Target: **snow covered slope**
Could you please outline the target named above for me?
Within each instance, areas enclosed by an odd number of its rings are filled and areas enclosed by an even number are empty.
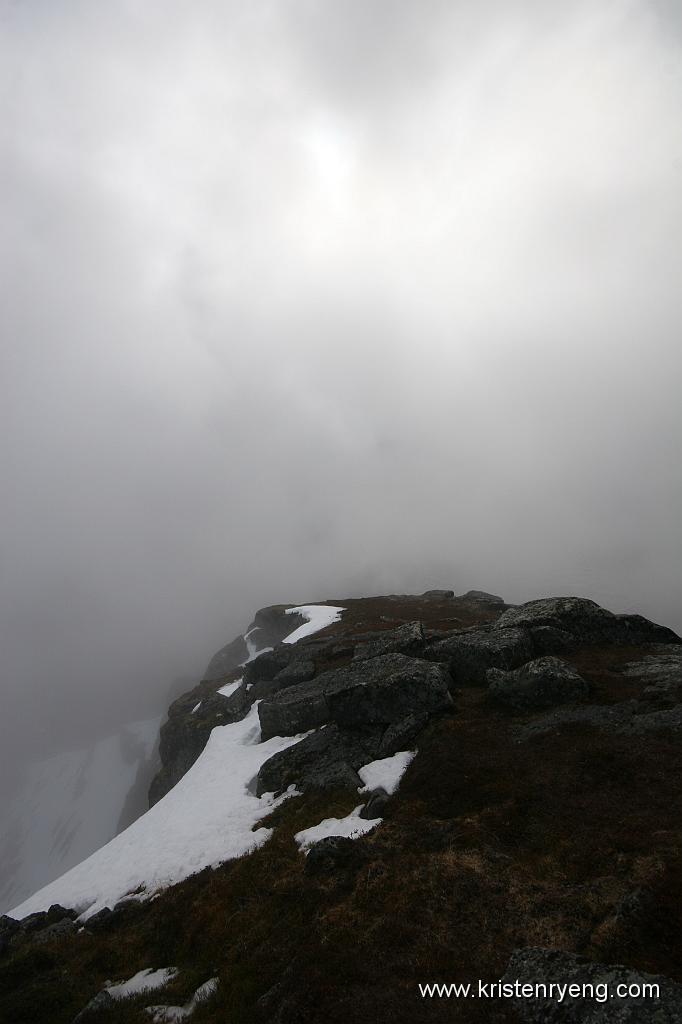
[[[201,869],[241,855],[266,841],[271,832],[265,828],[252,831],[254,825],[280,802],[268,794],[259,799],[248,790],[262,763],[274,754],[298,741],[301,737],[275,737],[262,744],[256,703],[243,721],[214,729],[202,754],[172,790],[126,830],[83,862],[11,911],[11,915],[19,918],[57,903],[76,909],[88,917],[141,887],[147,896]]]
[[[100,740],[90,747],[66,752],[29,766],[23,784],[13,799],[3,810],[0,826],[0,912],[15,904],[81,861],[116,835],[128,798],[141,770],[149,763],[158,737],[161,718],[128,724],[120,733]]]
[[[268,840],[270,829],[253,827],[287,796],[275,799],[270,793],[256,798],[254,780],[262,764],[274,754],[299,741],[302,736],[274,737],[261,743],[257,702],[242,721],[214,728],[201,755],[179,782],[151,809],[101,849],[10,911],[17,919],[56,903],[77,909],[85,919],[133,892],[145,897],[204,868],[239,856]],[[293,610],[309,620],[286,639],[290,643],[316,632],[339,619],[343,609],[326,606],[302,606]]]
[[[340,620],[344,608],[327,605],[303,605],[287,609],[286,614],[300,616],[306,619],[305,623],[296,629],[284,639],[282,643],[292,644],[319,631]]]

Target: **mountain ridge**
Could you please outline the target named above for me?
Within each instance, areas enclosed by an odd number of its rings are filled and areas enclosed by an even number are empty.
[[[225,769],[216,742],[239,736],[247,743],[223,749],[257,768],[242,798],[252,808],[269,793],[256,820],[262,841],[227,860],[201,864],[168,887],[145,888],[88,917],[37,947],[30,926],[7,924],[0,978],[11,985],[5,1004],[21,1022],[38,1006],[61,1005],[54,1021],[73,1019],[111,976],[178,964],[167,994],[186,1004],[199,985],[218,979],[206,1002],[195,1008],[197,1020],[293,1021],[430,1020],[650,1020],[678,1021],[674,1007],[682,974],[675,893],[682,891],[682,832],[675,812],[682,765],[679,744],[682,703],[682,642],[672,631],[634,615],[616,615],[583,598],[547,598],[510,607],[493,595],[440,591],[290,606],[271,613],[279,634],[298,608],[336,614],[320,631],[287,644],[278,640],[251,659],[199,684],[174,703],[175,735],[192,728],[203,703],[205,744],[149,814],[151,820],[176,802],[211,761]],[[531,948],[559,951],[572,971],[583,970],[571,956],[593,965],[625,964],[633,977],[662,976],[665,1000],[636,1010],[625,1003],[606,1018],[595,1003],[546,1007],[501,1000],[494,1003],[423,1000],[418,981],[501,976],[509,963],[544,963],[521,954]],[[144,1020],[144,995],[139,995],[115,1007],[88,1010],[93,1019]],[[247,633],[219,651],[248,652]],[[166,748],[166,771],[175,756],[172,741]],[[363,778],[388,780],[368,790]],[[221,783],[208,803],[220,804]],[[275,741],[280,749],[257,749]]]

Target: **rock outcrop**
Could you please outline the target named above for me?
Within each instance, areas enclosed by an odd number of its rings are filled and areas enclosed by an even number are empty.
[[[417,656],[423,652],[425,644],[425,635],[423,626],[421,622],[411,622],[392,630],[388,630],[377,635],[376,639],[366,641],[358,644],[354,650],[354,660],[359,661],[372,659],[383,655],[396,653]]]
[[[445,667],[399,654],[386,654],[323,673],[311,681],[287,688],[259,704],[259,715],[263,738],[278,735],[294,735],[334,721],[340,728],[357,729],[378,726],[384,728],[410,715],[422,712],[435,713],[450,708],[452,701],[448,690],[449,676]]]
[[[533,656],[533,646],[529,631],[521,628],[501,628],[496,623],[492,625],[456,632],[431,644],[426,654],[431,660],[447,663],[455,684],[460,686],[487,685],[486,673],[491,668],[510,670],[523,664]]]
[[[168,719],[160,729],[159,756],[162,763],[149,788],[149,806],[155,804],[182,778],[203,751],[213,728],[239,720],[247,713],[252,702],[262,695],[255,690],[247,700],[247,686],[253,681],[252,674],[257,673],[259,679],[271,679],[300,653],[293,647],[282,646],[281,641],[306,621],[300,614],[289,612],[293,605],[272,605],[257,611],[247,631],[220,649],[210,660],[201,683],[172,703],[168,711]],[[238,679],[238,671],[243,665],[245,686],[228,696],[219,692],[221,685]],[[250,671],[249,662],[259,650],[264,651],[259,658],[259,669]],[[299,681],[305,676],[293,669],[291,678]],[[279,653],[267,659],[271,649],[276,647]]]
[[[315,635],[291,645],[280,642],[304,621],[289,611],[291,605],[275,605],[259,610],[246,633],[221,649],[211,660],[206,679],[171,705],[160,739],[161,768],[150,786],[150,805],[156,802],[178,782],[200,755],[213,728],[241,719],[255,701],[263,701],[259,713],[264,736],[295,735],[334,721],[342,730],[382,727],[381,750],[397,750],[388,728],[395,732],[395,743],[414,734],[414,722],[423,728],[430,715],[446,705],[440,692],[443,680],[452,692],[458,687],[485,687],[491,682],[491,694],[511,707],[540,709],[585,697],[583,684],[574,678],[569,685],[567,666],[559,670],[564,682],[547,680],[548,661],[544,665],[544,684],[533,667],[522,676],[487,675],[491,672],[510,673],[543,656],[564,655],[584,644],[657,643],[663,651],[680,641],[672,631],[636,615],[618,616],[587,599],[569,597],[549,598],[509,607],[496,595],[474,590],[457,599],[452,591],[433,590],[417,598],[386,597],[379,621],[326,635]],[[268,785],[298,776],[301,785],[310,786],[315,775],[323,786],[338,778],[352,778],[354,760],[342,757],[332,771],[333,754],[329,751],[321,758],[318,772],[311,768],[305,746],[306,767],[271,770]],[[430,623],[439,613],[446,628],[426,628],[420,619],[395,620],[395,610],[403,603],[420,608]],[[240,681],[228,695],[218,691]],[[467,614],[479,624],[466,625]]]
[[[653,623],[639,615],[616,615],[590,600],[576,597],[558,597],[531,601],[505,610],[495,624],[496,628],[521,628],[529,631],[537,648],[557,645],[601,643],[680,643],[679,639],[671,629]],[[540,653],[554,653],[549,650],[544,650]]]
[[[73,910],[54,904],[48,910],[32,914],[18,921],[11,917],[4,915],[0,917],[0,956],[12,946],[16,947],[26,944],[38,946],[68,937],[76,931],[74,920],[77,915]]]
[[[392,755],[412,742],[431,717],[452,709],[453,703],[449,691],[450,678],[445,667],[399,654],[389,654],[354,662],[343,668],[323,673],[310,681],[287,688],[262,701],[258,708],[263,738],[278,735],[292,735],[310,730],[317,730],[297,744],[276,755],[263,765],[258,776],[257,793],[282,790],[293,784],[302,790],[346,785],[357,788],[362,784],[356,770],[371,761]]]
[[[490,696],[501,704],[515,710],[541,709],[563,704],[575,702],[586,698],[590,691],[589,684],[570,665],[555,656],[546,656],[528,662],[517,670],[506,672],[494,668],[487,671],[487,678]]]

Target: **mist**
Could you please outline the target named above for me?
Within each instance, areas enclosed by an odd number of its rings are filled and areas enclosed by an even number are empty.
[[[519,0],[340,3],[312,0],[257,3],[49,2],[0,4],[0,189],[2,498],[1,587],[3,749],[15,758],[32,757],[166,708],[172,688],[197,679],[213,651],[244,629],[259,605],[442,587],[490,589],[511,601],[572,592],[682,628],[680,417],[682,188],[680,17],[675,5],[629,0],[563,4]]]

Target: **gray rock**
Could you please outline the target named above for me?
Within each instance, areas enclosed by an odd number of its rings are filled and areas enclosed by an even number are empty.
[[[333,723],[306,737],[298,743],[274,755],[263,764],[257,776],[256,795],[260,796],[266,792],[282,792],[292,784],[302,791],[318,788],[344,788],[357,789],[363,784],[356,770],[374,759],[381,737],[380,730],[352,733],[344,733]]]
[[[331,875],[359,867],[364,859],[361,849],[357,845],[356,841],[346,837],[332,836],[323,839],[311,846],[306,856],[305,873],[310,876]]]
[[[375,755],[374,759],[379,759],[390,756],[399,751],[411,748],[418,736],[428,723],[430,716],[428,712],[422,712],[411,714],[388,726],[383,734]]]
[[[366,661],[354,662],[346,667],[322,673],[313,680],[288,688],[261,702],[258,709],[263,739],[278,735],[291,735],[318,727],[328,722],[334,722],[343,728],[358,729],[374,726],[385,727],[410,715],[425,712],[432,714],[449,709],[453,703],[448,691],[449,675],[443,666],[397,654],[389,654]]]
[[[67,938],[74,934],[77,930],[77,925],[70,918],[66,917],[59,921],[48,926],[33,934],[31,940],[33,944],[39,945],[56,940]]]
[[[522,993],[511,1000],[522,1024],[682,1024],[682,985],[660,975],[651,975],[622,966],[596,963],[567,952],[538,948],[527,948],[514,951],[501,981],[514,986],[515,982],[546,987],[539,989],[539,998],[525,998]],[[571,984],[591,986],[586,997],[566,992],[562,1001],[548,995],[550,984],[565,986]],[[640,995],[616,996],[617,985],[636,986]],[[641,994],[643,984],[658,985],[658,999]]]
[[[649,642],[666,643],[682,643],[673,631],[636,615],[615,615],[589,599],[573,597],[556,597],[527,602],[517,607],[509,608],[500,616],[495,625],[500,629],[514,627],[534,630],[540,627],[550,627],[568,634],[581,644],[606,643],[628,643],[637,644]]]
[[[99,1016],[101,1011],[113,1008],[115,1004],[115,1000],[111,996],[106,990],[102,990],[97,995],[93,997],[73,1020],[72,1024],[80,1024],[85,1021],[89,1020],[96,1016]]]
[[[294,646],[281,645],[272,650],[264,652],[244,667],[243,679],[248,686],[252,686],[259,682],[271,681],[281,672],[288,667],[294,655]]]
[[[19,921],[7,915],[2,915],[0,918],[0,937],[8,937],[17,933],[21,927]]]
[[[43,911],[39,911],[24,918],[19,922],[21,930],[24,934],[28,934],[39,931],[51,923],[48,917],[48,912]]]
[[[333,723],[319,729],[299,742],[274,755],[261,768],[256,779],[256,793],[259,797],[266,792],[282,792],[292,784],[302,791],[324,788],[358,789],[363,786],[357,770],[374,760],[391,756],[399,751],[410,748],[430,718],[426,712],[404,718],[383,730],[379,727],[351,730],[343,730]]]
[[[3,915],[0,919],[0,955],[4,954],[10,947],[13,943],[13,940],[21,936],[21,930],[19,922],[8,916]]]
[[[523,664],[534,656],[530,632],[520,628],[499,628],[496,622],[495,627],[487,626],[461,631],[432,643],[424,656],[448,664],[455,685],[468,686],[486,685],[486,671],[491,668],[510,670]]]
[[[505,672],[497,669],[488,669],[487,676],[490,694],[497,702],[515,710],[541,709],[584,699],[589,695],[590,686],[570,665],[556,657],[547,656],[528,662],[516,671]]]
[[[503,598],[489,593],[477,590],[471,590],[462,595],[461,599],[471,601],[475,601],[480,603],[498,605],[504,605],[505,603]]]
[[[73,922],[77,915],[75,911],[65,908],[58,904],[54,904],[46,911],[40,911],[19,920],[3,915],[0,919],[0,952],[4,952],[12,945],[23,942],[40,944],[71,932],[76,929]]]
[[[299,613],[293,614],[288,610],[295,606],[284,604],[279,604],[259,609],[256,613],[247,633],[258,628],[259,632],[257,639],[259,646],[276,646],[306,621]]]
[[[668,644],[677,645],[682,644],[682,640],[672,629],[653,622],[640,615],[632,614],[616,615],[617,625],[614,641],[620,643],[634,645],[648,643]]]
[[[534,653],[539,656],[549,654],[555,654],[576,646],[577,640],[576,636],[562,629],[550,625],[531,628],[530,632]]]
[[[369,794],[367,801],[359,813],[359,817],[366,820],[375,820],[383,817],[390,799],[388,794],[381,786]]]
[[[266,647],[274,647],[305,621],[299,614],[292,614],[287,611],[292,605],[274,605],[258,610],[247,632],[250,641],[259,649]],[[249,655],[249,651],[244,635],[240,635],[217,652],[211,659],[203,677],[206,680],[215,680],[223,678],[236,668],[245,662]]]
[[[87,930],[92,932],[103,931],[107,930],[112,923],[115,916],[113,910],[108,907],[104,907],[87,920],[86,925]]]
[[[284,668],[277,673],[273,681],[278,685],[278,689],[282,689],[301,682],[305,682],[313,678],[315,674],[315,665],[313,661],[308,659],[293,660]]]
[[[414,656],[418,656],[423,649],[425,640],[424,629],[420,621],[405,624],[395,629],[383,631],[377,634],[376,638],[365,643],[359,644],[355,647],[354,660],[358,661],[372,659],[386,654],[397,653]]]
[[[431,589],[433,590],[428,590],[422,594],[422,597],[429,599],[440,600],[446,600],[454,598],[454,590],[440,589]]]
[[[617,616],[588,599],[573,597],[556,597],[530,601],[505,611],[495,625],[499,628],[520,627],[529,629],[544,626],[549,626],[563,630],[573,635],[577,632],[584,636],[607,633],[614,625]]]
[[[68,918],[75,921],[78,915],[76,911],[69,908],[65,908],[57,903],[51,905],[48,910],[47,913],[49,923],[54,923],[63,919]]]

